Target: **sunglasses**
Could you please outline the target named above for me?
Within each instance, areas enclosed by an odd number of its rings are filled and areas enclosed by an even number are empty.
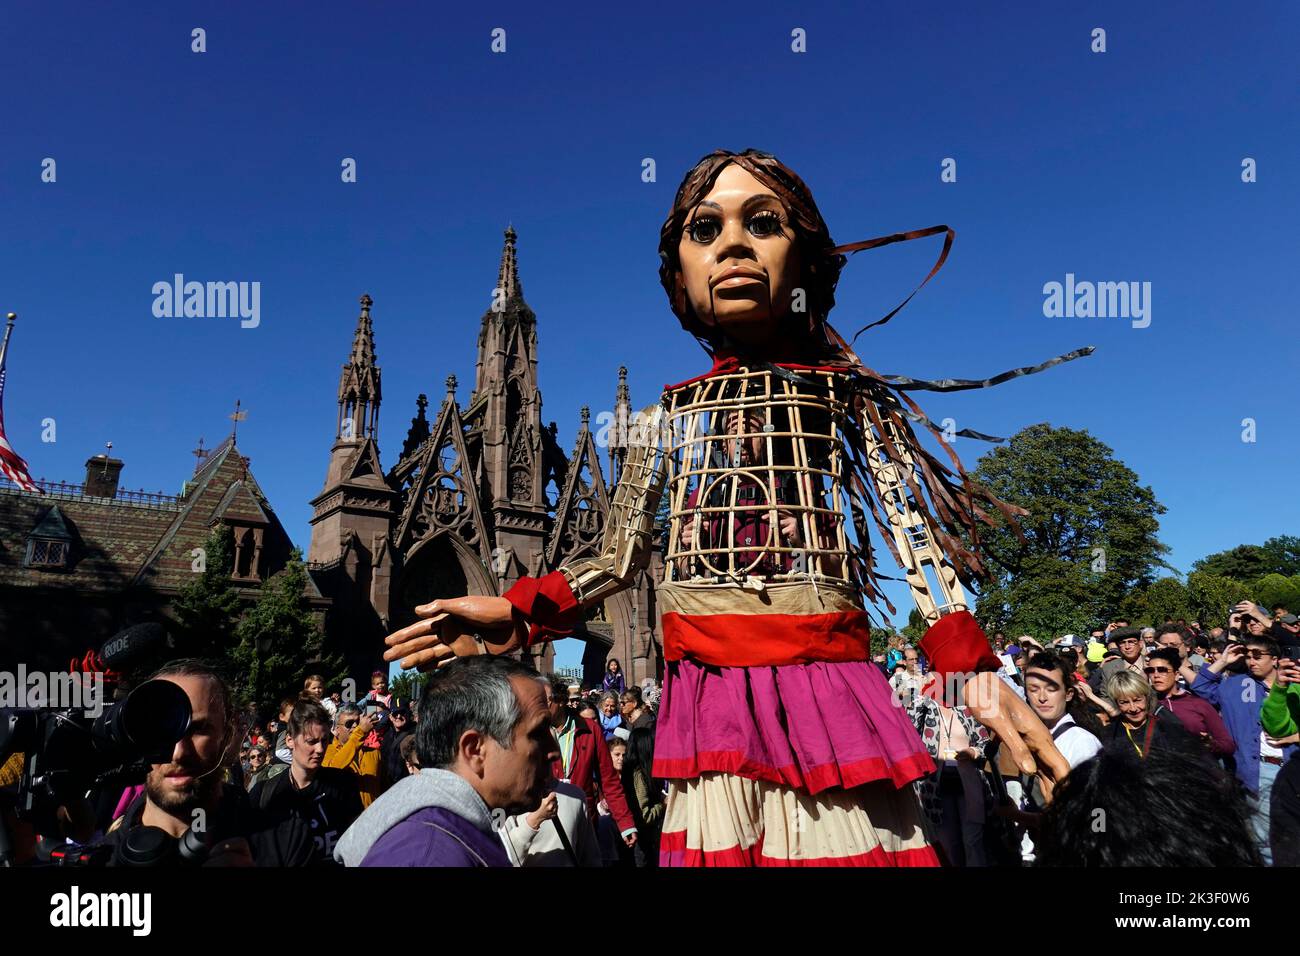
[[[1148,667],[1143,669],[1147,675],[1160,674],[1173,674],[1174,672],[1171,668],[1163,667],[1165,668]]]
[[[1273,655],[1261,650],[1248,650],[1245,655],[1250,659],[1255,660],[1265,658],[1271,658]]]

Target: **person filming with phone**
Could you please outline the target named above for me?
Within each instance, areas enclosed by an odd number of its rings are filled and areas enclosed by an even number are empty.
[[[1273,786],[1284,764],[1296,751],[1296,743],[1286,743],[1268,734],[1261,724],[1262,709],[1277,678],[1280,659],[1280,646],[1269,634],[1273,625],[1266,612],[1252,603],[1243,601],[1232,608],[1229,619],[1228,643],[1220,656],[1198,672],[1191,691],[1217,707],[1236,744],[1236,775],[1247,790],[1255,836],[1266,865],[1273,865],[1269,832],[1270,808]]]

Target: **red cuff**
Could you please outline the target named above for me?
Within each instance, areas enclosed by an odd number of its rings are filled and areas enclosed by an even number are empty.
[[[536,643],[568,635],[580,620],[582,610],[563,573],[556,571],[539,578],[523,576],[503,596],[531,623],[525,649]]]
[[[932,670],[944,675],[976,672],[999,669],[1002,665],[989,646],[988,639],[969,611],[960,611],[946,615],[930,627],[919,643],[920,650],[925,654]]]

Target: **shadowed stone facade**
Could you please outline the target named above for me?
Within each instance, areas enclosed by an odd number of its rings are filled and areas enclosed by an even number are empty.
[[[556,423],[542,424],[539,383],[537,318],[523,298],[516,257],[516,232],[506,229],[493,303],[481,319],[473,390],[466,405],[458,403],[456,376],[447,377],[445,395],[430,422],[427,398],[421,394],[398,459],[386,473],[381,468],[378,428],[381,382],[369,296],[363,296],[351,351],[340,376],[336,433],[322,490],[314,499],[309,569],[321,592],[332,600],[325,627],[349,649],[349,666],[359,678],[380,666],[384,635],[415,620],[413,607],[441,597],[502,594],[523,575],[542,575],[574,559],[598,553],[610,497],[585,406],[574,448],[567,456],[556,440]],[[631,680],[662,676],[662,656],[653,584],[662,569],[659,549],[652,565],[633,587],[608,600],[575,636],[585,641],[584,668],[589,682],[595,682],[610,656],[619,658]],[[611,482],[616,482],[626,448],[626,425],[632,416],[625,369],[620,371],[609,451]],[[544,671],[552,670],[554,650],[545,644],[533,662]]]

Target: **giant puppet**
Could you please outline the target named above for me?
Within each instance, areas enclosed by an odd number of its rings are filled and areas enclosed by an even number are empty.
[[[664,580],[658,584],[666,665],[653,773],[670,784],[660,855],[666,865],[934,865],[912,785],[935,767],[870,654],[870,621],[863,601],[883,601],[873,562],[872,524],[903,569],[916,604],[930,625],[921,647],[944,682],[1005,745],[1021,768],[1050,782],[1069,771],[1042,724],[995,674],[997,660],[966,605],[963,587],[984,575],[978,532],[990,509],[1015,512],[969,478],[944,438],[906,393],[915,387],[948,390],[988,385],[1081,355],[1090,349],[981,382],[924,382],[879,374],[864,365],[827,320],[846,253],[944,232],[944,249],[926,281],[941,267],[954,236],[945,226],[837,247],[803,180],[769,153],[716,151],[702,159],[684,178],[660,235],[660,277],[675,315],[714,361],[710,371],[664,390],[661,403],[646,410],[613,498],[600,556],[517,582],[504,596],[438,600],[416,610],[422,620],[389,636],[386,659],[428,669],[468,654],[512,652],[568,634],[586,611],[627,586],[648,563],[656,509],[666,493],[670,513]],[[927,426],[951,459],[951,469],[920,445],[912,422]]]

